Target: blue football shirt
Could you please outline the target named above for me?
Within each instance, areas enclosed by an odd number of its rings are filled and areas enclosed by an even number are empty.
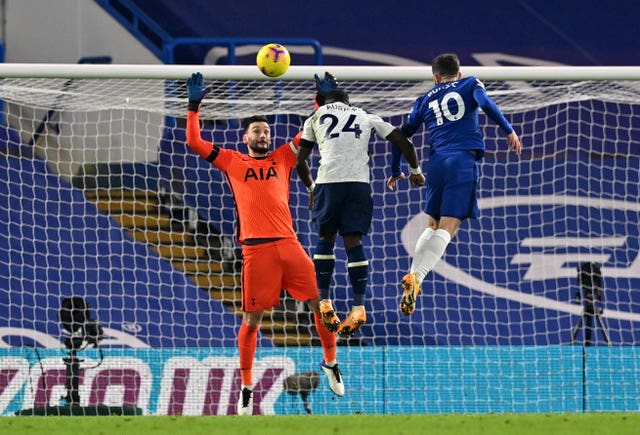
[[[429,134],[430,153],[449,151],[472,150],[479,151],[478,158],[484,153],[485,145],[479,124],[478,109],[480,108],[508,134],[514,130],[495,103],[487,94],[483,83],[475,77],[471,76],[454,81],[438,84],[416,100],[412,109],[405,122],[403,132],[410,137],[424,124]],[[393,147],[392,174],[396,177],[400,172],[399,166],[401,153]]]

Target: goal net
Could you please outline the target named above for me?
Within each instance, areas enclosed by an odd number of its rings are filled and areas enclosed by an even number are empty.
[[[416,98],[432,86],[428,68],[293,67],[281,80],[265,79],[253,67],[70,65],[0,65],[0,99],[3,105],[0,138],[0,310],[0,414],[9,415],[26,409],[53,410],[68,392],[69,339],[80,338],[77,406],[131,407],[145,414],[234,415],[240,384],[235,337],[240,323],[240,249],[234,238],[235,214],[233,197],[221,173],[190,150],[185,143],[186,77],[200,69],[212,89],[201,108],[203,138],[244,153],[239,120],[255,113],[268,115],[275,147],[296,135],[313,109],[313,73],[333,72],[350,94],[351,102],[400,126]],[[424,190],[401,182],[397,191],[386,191],[391,144],[374,138],[371,143],[371,171],[375,211],[371,231],[363,241],[371,265],[366,305],[368,321],[352,339],[339,339],[338,357],[348,394],[334,398],[320,370],[321,348],[308,308],[283,294],[281,305],[264,315],[254,369],[256,414],[306,413],[305,402],[314,413],[434,413],[638,411],[637,386],[640,382],[640,293],[640,168],[640,71],[636,68],[478,68],[463,68],[463,76],[477,75],[523,140],[522,156],[508,152],[504,134],[481,111],[480,119],[487,146],[478,193],[480,218],[464,222],[440,263],[426,279],[414,314],[407,318],[399,312],[400,278],[408,271],[413,247],[427,220],[422,210]],[[63,299],[83,297],[105,334],[100,338],[70,336],[60,316]],[[290,202],[296,229],[306,250],[313,255],[317,238],[310,221],[307,191],[294,173]],[[332,291],[334,305],[342,318],[350,311],[351,290],[346,270],[346,253],[338,239]],[[429,158],[428,137],[422,128],[413,138],[421,162]],[[313,173],[318,164],[317,148],[310,159]]]

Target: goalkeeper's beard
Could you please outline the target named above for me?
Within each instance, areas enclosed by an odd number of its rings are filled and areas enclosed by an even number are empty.
[[[249,149],[251,150],[254,155],[263,155],[269,152],[270,150],[270,142],[268,141],[256,141],[248,144]]]

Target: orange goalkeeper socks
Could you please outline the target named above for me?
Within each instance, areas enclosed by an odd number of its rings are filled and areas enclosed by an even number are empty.
[[[336,338],[335,334],[331,332],[325,327],[320,313],[314,311],[314,318],[316,329],[319,335],[320,340],[323,350],[323,357],[324,361],[335,361],[337,353],[336,344]]]
[[[240,365],[241,381],[242,385],[253,385],[252,374],[252,368],[257,345],[258,327],[251,327],[242,321],[238,334],[239,363]]]

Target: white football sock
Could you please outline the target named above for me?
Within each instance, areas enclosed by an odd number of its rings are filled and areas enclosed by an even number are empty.
[[[423,253],[429,241],[435,232],[435,230],[431,228],[426,228],[420,236],[416,244],[410,270],[410,273],[414,273],[419,263],[418,259],[423,257]],[[426,274],[425,272],[424,276],[416,275],[419,279],[418,283],[421,283]]]
[[[422,233],[417,243],[411,267],[411,273],[415,272],[420,285],[426,276],[435,266],[444,254],[447,246],[451,240],[451,236],[446,230],[438,229],[434,231],[429,228]]]
[[[416,243],[416,245],[414,251],[414,258],[416,255],[416,253],[421,252],[424,248],[424,246],[428,240],[432,237],[435,231],[434,229],[430,228],[426,228],[420,236]]]

